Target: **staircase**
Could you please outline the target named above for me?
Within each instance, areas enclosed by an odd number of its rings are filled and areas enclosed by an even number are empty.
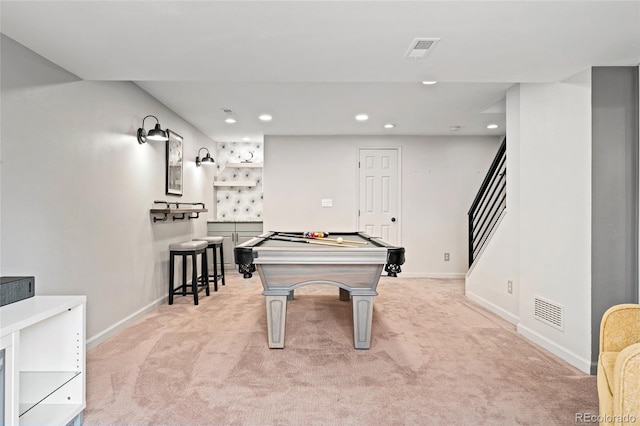
[[[502,213],[506,208],[506,137],[502,142],[486,176],[474,200],[468,213],[468,233],[469,267],[471,267],[482,251],[487,242]]]

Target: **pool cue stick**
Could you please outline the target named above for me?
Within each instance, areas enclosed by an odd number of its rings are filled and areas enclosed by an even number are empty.
[[[367,242],[351,240],[343,239],[343,243],[354,244],[359,244],[364,245],[368,244]],[[318,239],[323,240],[333,241],[337,241],[337,239],[328,238],[322,237],[318,237]]]
[[[290,238],[282,236],[271,236],[266,239],[278,240],[291,242],[306,243],[308,244],[323,245],[341,247],[354,247],[349,245],[341,244],[330,242],[325,242],[319,241],[312,239],[307,239],[300,237],[296,237]]]
[[[280,235],[288,237],[301,238],[315,240],[321,240],[332,241],[336,242],[338,240],[337,239],[322,237],[308,237],[300,236],[293,234],[286,234],[282,233],[284,234],[278,234]],[[364,245],[369,244],[366,242],[350,240],[343,239],[343,243],[352,244],[359,244]]]

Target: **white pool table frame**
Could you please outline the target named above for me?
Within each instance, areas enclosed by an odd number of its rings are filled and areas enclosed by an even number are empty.
[[[253,261],[264,287],[263,294],[266,298],[268,344],[269,348],[284,348],[287,302],[291,297],[295,288],[313,284],[327,284],[340,287],[340,300],[352,300],[353,315],[354,345],[355,349],[369,349],[371,342],[371,332],[374,298],[377,294],[376,289],[387,258],[387,247],[347,247],[304,246],[286,250],[281,247],[261,247]]]

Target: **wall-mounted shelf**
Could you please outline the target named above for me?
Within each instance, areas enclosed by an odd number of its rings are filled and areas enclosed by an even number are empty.
[[[168,215],[172,215],[172,220],[195,219],[199,218],[199,213],[205,212],[209,211],[205,207],[204,203],[187,203],[163,201],[153,201],[157,204],[165,204],[164,208],[149,209],[151,214],[161,214],[164,216],[160,218],[154,216],[153,219],[154,223],[158,221],[165,221],[168,219]],[[179,207],[182,205],[188,205],[194,207]],[[196,206],[201,206],[201,208],[197,208]]]
[[[214,187],[253,187],[257,185],[257,181],[214,181],[213,183]]]
[[[264,163],[248,163],[244,162],[238,163],[232,163],[230,162],[225,164],[226,169],[227,168],[262,168],[263,164]]]

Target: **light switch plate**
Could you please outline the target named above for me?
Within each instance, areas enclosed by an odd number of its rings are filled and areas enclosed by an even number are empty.
[[[321,206],[324,207],[332,207],[332,199],[322,199],[321,202]]]

